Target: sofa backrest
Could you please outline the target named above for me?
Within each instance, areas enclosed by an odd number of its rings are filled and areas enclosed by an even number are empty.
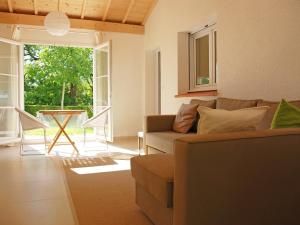
[[[279,102],[265,101],[266,100],[256,99],[252,100],[236,99],[219,97],[218,99],[212,100],[204,101],[206,100],[192,99],[189,104],[198,104],[201,106],[205,106],[211,108],[230,110],[236,110],[245,108],[249,108],[258,106],[269,106],[270,108],[261,123],[256,129],[261,130],[270,129],[272,120],[274,116],[276,110],[278,106]],[[295,100],[297,101],[288,101],[292,104],[298,107],[300,107],[300,100]],[[196,132],[199,118],[198,114],[197,122],[193,128],[192,131]]]
[[[190,137],[179,138],[175,141],[174,186],[174,225],[196,225],[203,224],[236,225],[240,224],[247,225],[262,224],[266,225],[285,224],[294,225],[299,224],[300,209],[299,205],[300,187],[300,165],[299,161],[300,155],[300,128],[295,129],[282,129],[219,134],[197,135]]]
[[[195,99],[191,99],[190,104],[199,104],[197,105],[202,106],[210,108],[216,108],[216,99],[210,100],[205,100]]]
[[[241,109],[246,108],[256,107],[259,101],[258,99],[254,100],[244,100],[240,99],[222,98],[221,97],[216,100],[216,108],[218,109],[233,110],[237,110]]]

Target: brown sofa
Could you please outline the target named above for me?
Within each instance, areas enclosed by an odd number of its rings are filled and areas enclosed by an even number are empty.
[[[192,129],[189,133],[185,134],[174,132],[172,129],[174,120],[177,115],[151,115],[145,117],[144,128],[144,146],[145,154],[160,153],[173,153],[174,149],[174,140],[181,137],[191,137],[196,135],[196,128]],[[260,106],[269,106],[270,108],[267,114],[263,120],[258,128],[260,130],[269,129],[270,127],[273,116],[279,103],[280,102],[274,102],[262,100],[245,100],[237,99],[221,98],[217,98],[219,99],[207,101],[195,99],[192,99],[190,103],[213,108],[231,110],[235,110],[245,108]],[[296,101],[291,101],[291,103],[295,105],[300,107],[300,100]]]
[[[214,134],[184,137],[175,140],[174,154],[155,154],[132,158],[131,163],[132,174],[136,181],[136,202],[155,225],[254,225],[300,225],[300,129],[291,129],[266,130],[236,133]]]
[[[261,100],[241,100],[218,98],[215,102],[215,107],[230,110],[255,106],[269,105],[270,109],[259,127],[259,131],[201,135],[197,135],[193,132],[184,135],[171,131],[175,115],[153,116],[146,117],[145,136],[145,143],[148,154],[152,151],[172,154],[151,154],[144,156],[135,157],[131,159],[131,170],[136,182],[136,202],[155,225],[234,225],[238,224],[247,225],[300,225],[300,128],[294,129],[282,129],[272,130],[268,129],[278,104],[277,102],[269,102]],[[294,101],[293,104],[300,106],[300,101]]]

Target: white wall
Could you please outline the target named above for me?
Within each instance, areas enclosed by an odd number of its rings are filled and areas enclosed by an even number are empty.
[[[138,134],[136,133],[142,129],[143,107],[143,81],[142,77],[144,68],[143,66],[144,60],[143,48],[144,41],[143,36],[137,35],[114,33],[108,33],[104,35],[104,40],[112,40],[112,98],[113,120],[113,124],[114,136],[133,136]]]
[[[66,46],[87,47],[91,47],[95,45],[96,45],[96,41],[95,36],[97,32],[89,30],[87,30],[71,29],[66,35],[62,36],[53,36],[47,32],[44,28],[35,27],[31,26],[27,26],[23,25],[18,28],[19,32],[19,40],[22,40],[22,42],[49,45],[62,45]]]
[[[1,24],[0,22],[0,37],[4,38],[11,39],[13,34],[13,26],[5,24]]]
[[[256,98],[262,98],[270,100],[278,100],[282,98],[293,99],[300,99],[300,28],[300,0],[294,0],[184,0],[160,0],[146,24],[145,51],[160,47],[162,57],[162,113],[175,113],[182,102],[188,102],[189,98],[174,98],[178,91],[177,64],[177,32],[190,31],[215,17],[217,17],[219,78],[218,91],[221,96],[247,99]],[[153,83],[145,83],[145,94],[150,93],[153,88]],[[152,80],[146,76],[145,80]]]

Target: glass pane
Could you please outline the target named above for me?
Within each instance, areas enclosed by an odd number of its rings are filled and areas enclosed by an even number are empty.
[[[97,77],[101,76],[105,76],[108,75],[108,55],[107,48],[102,48],[104,49],[98,50],[96,52],[96,75]]]
[[[95,89],[96,93],[94,100],[95,103],[94,106],[95,111],[98,112],[102,110],[105,107],[110,105],[110,76],[109,59],[110,55],[109,48],[110,50],[109,45],[104,45],[100,48],[96,49],[95,59],[96,75],[95,79],[96,85]],[[111,126],[111,117],[110,113],[107,113],[107,123],[105,127],[106,134],[109,140],[111,140],[112,133]],[[105,135],[104,130],[102,127],[94,129],[97,136],[103,136]]]
[[[1,123],[0,130],[0,143],[1,141],[1,137],[16,137],[17,135],[17,114],[14,108],[8,108],[0,107],[0,125]]]
[[[196,85],[208,84],[209,82],[209,35],[207,35],[200,38],[196,39],[196,44],[195,48],[196,52]]]
[[[18,46],[14,45],[8,43],[0,42],[0,74],[8,75],[12,75],[17,76],[18,72]]]
[[[97,95],[96,106],[108,106],[109,102],[108,101],[108,78],[107,76],[105,77],[96,77],[96,85],[97,85],[96,89]]]
[[[0,137],[15,137],[17,134],[17,114],[13,108],[18,105],[18,76],[17,78],[18,70],[18,46],[14,45],[8,43],[0,42]]]
[[[14,106],[17,100],[17,93],[18,95],[17,89],[18,91],[17,82],[17,78],[15,77],[10,76],[6,75],[1,75],[0,73],[0,106]]]

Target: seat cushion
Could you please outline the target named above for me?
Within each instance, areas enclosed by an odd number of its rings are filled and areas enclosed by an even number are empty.
[[[150,132],[145,134],[146,145],[157,149],[166,153],[173,153],[174,145],[174,140],[177,138],[181,137],[192,136],[196,135],[196,133],[186,133],[188,134],[179,133],[171,131],[167,131],[163,132]]]
[[[262,121],[258,127],[259,130],[270,129],[271,127],[271,123],[277,108],[279,104],[279,102],[263,101],[259,101],[257,105],[258,106],[269,106],[270,108],[266,114]],[[288,102],[297,107],[300,107],[300,100],[296,101],[290,101]]]
[[[174,157],[170,154],[153,154],[155,155],[138,156],[131,158],[131,172],[137,183],[145,189],[149,193],[163,206],[169,208],[173,207],[173,180],[174,168],[173,163]]]
[[[246,108],[256,107],[259,100],[244,100],[238,99],[222,98],[218,98],[216,104],[216,108],[218,109],[233,110],[237,110],[241,109]]]

